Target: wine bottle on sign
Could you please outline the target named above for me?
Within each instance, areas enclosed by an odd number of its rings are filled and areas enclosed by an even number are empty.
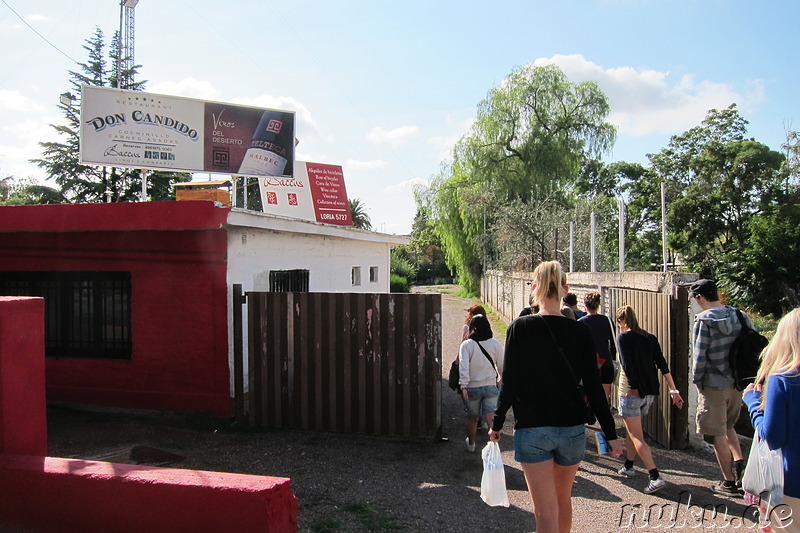
[[[291,133],[291,131],[284,131],[286,113],[270,110],[265,110],[253,134],[252,139],[241,163],[239,174],[247,176],[283,176],[287,161],[286,150],[281,142],[284,136]]]

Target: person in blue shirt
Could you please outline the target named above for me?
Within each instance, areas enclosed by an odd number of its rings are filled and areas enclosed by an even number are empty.
[[[748,386],[744,391],[743,400],[749,411],[752,423],[759,437],[767,443],[770,449],[782,451],[784,465],[784,507],[768,514],[770,519],[780,521],[783,516],[785,520],[774,528],[784,532],[800,532],[800,308],[796,308],[781,319],[774,336],[761,355],[762,361],[755,383]]]

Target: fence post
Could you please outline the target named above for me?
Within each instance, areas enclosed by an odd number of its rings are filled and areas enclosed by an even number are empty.
[[[242,293],[242,284],[234,284],[232,293],[233,313],[233,353],[234,389],[234,405],[235,419],[237,423],[245,423],[244,375],[243,348],[243,313],[242,308],[246,301],[246,296]]]

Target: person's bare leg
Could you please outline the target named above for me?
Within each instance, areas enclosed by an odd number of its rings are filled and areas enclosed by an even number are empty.
[[[728,428],[727,432],[728,444],[729,449],[734,461],[743,459],[743,456],[738,435],[734,428]]]
[[[537,463],[521,463],[531,499],[535,512],[537,533],[559,533],[559,516],[558,497],[556,492],[555,473],[554,469],[555,465],[553,459]]]
[[[646,443],[644,439],[641,417],[623,417],[623,421],[625,425],[628,439],[633,442],[635,450],[634,458],[638,454],[642,461],[645,467],[648,471],[654,469],[655,465],[650,448]],[[626,445],[626,451],[628,459],[632,459],[629,452]]]
[[[714,449],[717,460],[722,472],[724,479],[730,481],[734,480],[731,451],[729,440],[727,435],[719,435],[714,437]]]
[[[470,444],[475,444],[476,440],[478,417],[467,417],[466,422],[466,431]]]
[[[486,413],[484,416],[484,420],[486,424],[487,430],[491,429],[493,421],[494,415],[493,411],[492,413]]]
[[[555,476],[555,487],[558,503],[559,512],[558,517],[559,533],[570,533],[572,524],[572,502],[571,498],[574,480],[578,470],[579,464],[568,466],[561,466],[557,464],[554,466]]]

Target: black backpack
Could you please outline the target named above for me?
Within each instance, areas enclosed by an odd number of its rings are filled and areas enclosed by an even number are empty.
[[[748,326],[741,311],[735,309],[741,325],[741,331],[731,347],[729,354],[729,362],[734,380],[734,387],[738,390],[744,390],[749,383],[754,383],[760,364],[759,356],[768,343],[768,339]]]

